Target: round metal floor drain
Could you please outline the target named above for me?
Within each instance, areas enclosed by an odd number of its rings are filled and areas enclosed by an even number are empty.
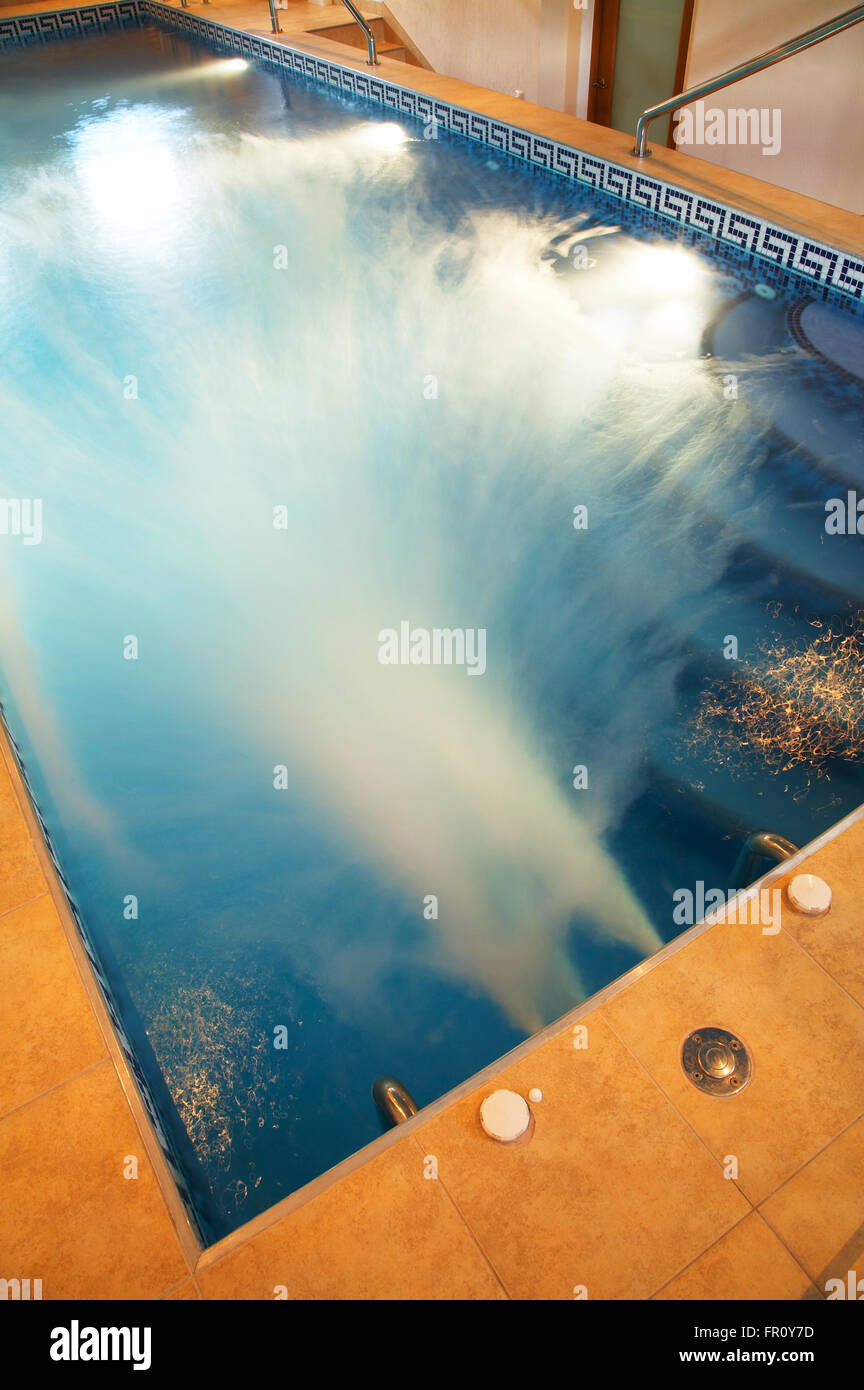
[[[704,1028],[690,1034],[685,1041],[682,1050],[682,1065],[688,1078],[697,1089],[714,1096],[727,1096],[736,1094],[745,1088],[751,1079],[751,1061],[745,1046],[738,1037],[724,1029]]]

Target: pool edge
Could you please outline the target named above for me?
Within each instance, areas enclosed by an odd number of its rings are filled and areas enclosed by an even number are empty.
[[[8,772],[19,808],[88,1002],[104,1040],[109,1059],[113,1066],[134,1122],[142,1138],[161,1196],[189,1269],[193,1272],[205,1244],[197,1232],[148,1111],[147,1105],[126,1056],[126,1047],[131,1045],[121,1040],[105,998],[106,987],[98,979],[62,883],[31,792],[23,775],[21,765],[0,711],[0,759]]]

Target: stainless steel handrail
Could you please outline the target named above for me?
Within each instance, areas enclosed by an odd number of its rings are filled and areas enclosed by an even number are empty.
[[[373,1099],[391,1125],[402,1123],[418,1112],[418,1106],[412,1095],[398,1078],[391,1076],[383,1076],[376,1079],[372,1088]]]
[[[746,888],[752,881],[761,860],[768,859],[778,863],[783,862],[798,852],[798,846],[776,832],[766,831],[754,831],[747,836],[732,873],[732,883],[735,888]]]
[[[647,127],[653,120],[678,108],[775,64],[840,32],[864,20],[864,3],[851,9],[744,63],[740,64],[715,78],[687,90],[661,103],[646,109],[638,119],[636,130],[636,142],[632,154],[641,158],[650,157],[651,151],[647,147]]]
[[[378,64],[376,40],[370,26],[362,16],[352,0],[342,0],[346,7],[360,26],[366,36],[368,49],[368,64],[373,66]]]
[[[367,41],[368,51],[368,65],[378,65],[377,46],[373,31],[351,0],[343,0],[344,4],[363,31]],[[282,33],[278,20],[274,0],[268,0],[272,33]],[[185,8],[189,0],[181,0],[181,5]],[[207,0],[202,0],[202,3],[207,3]]]

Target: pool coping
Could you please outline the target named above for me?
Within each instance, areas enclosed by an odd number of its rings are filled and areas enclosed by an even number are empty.
[[[19,752],[0,719],[0,754],[7,765],[21,810],[78,970],[154,1170],[164,1200],[183,1251],[193,1269],[203,1269],[245,1243],[403,1139],[518,1060],[565,1031],[691,943],[716,924],[719,914],[714,913],[685,931],[623,975],[419,1111],[417,1115],[359,1149],[322,1174],[211,1245],[205,1245],[194,1224],[178,1184],[176,1170],[153,1118],[153,1106],[130,1062],[128,1044],[86,938],[86,933],[71,903]],[[74,15],[80,27],[81,16],[97,12],[121,12],[126,17],[170,15],[172,24],[185,15],[192,23],[178,25],[193,31],[222,30],[231,36],[231,44],[254,56],[269,56],[243,44],[262,43],[293,56],[274,60],[305,75],[322,79],[318,67],[321,62],[343,74],[352,73],[355,85],[336,82],[342,89],[366,96],[358,79],[380,81],[356,70],[284,44],[277,45],[246,32],[193,16],[153,0],[120,0],[111,4],[42,12],[35,18]],[[735,900],[745,902],[795,868],[864,817],[863,803],[744,891]],[[495,122],[512,133],[531,135],[517,127]],[[429,118],[437,121],[440,102],[434,100]],[[449,112],[470,115],[470,110],[447,104]],[[382,84],[401,92],[411,90],[389,82]],[[409,114],[424,116],[417,104]],[[541,160],[530,159],[544,168],[550,167]],[[6,18],[0,16],[0,35]]]
[[[111,0],[107,3],[0,16],[0,49],[110,29],[148,19],[196,35],[220,47],[273,64],[463,136],[582,185],[591,187],[651,216],[774,268],[847,305],[864,301],[864,217],[658,145],[647,165],[627,149],[629,137],[571,116],[510,98],[394,60],[381,59],[381,76],[372,75],[359,50],[355,60],[346,46],[316,35],[313,40],[294,33],[278,36],[241,28],[156,0]],[[786,208],[785,221],[770,220],[753,210],[773,204]],[[835,229],[836,244],[824,241],[813,231],[827,223]],[[521,123],[511,122],[516,107]]]
[[[135,1077],[128,1054],[131,1049],[110,996],[110,988],[97,970],[81,926],[75,916],[19,753],[0,709],[0,760],[8,771],[17,802],[89,1004],[97,1021],[126,1100],[142,1139],[161,1194],[187,1263],[193,1269],[204,1247],[166,1152],[166,1146],[151,1118],[152,1101],[142,1093],[141,1082]]]

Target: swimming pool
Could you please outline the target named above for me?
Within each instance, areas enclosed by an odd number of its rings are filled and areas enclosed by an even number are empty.
[[[859,311],[775,270],[460,136],[152,26],[0,56],[6,144],[0,180],[0,493],[7,504],[0,546],[0,698],[59,864],[181,1165],[205,1239],[217,1239],[380,1133],[369,1087],[379,1074],[396,1072],[425,1105],[675,936],[673,892],[700,882],[726,888],[744,835],[764,826],[803,844],[861,801],[861,538],[826,531],[826,503],[862,485]]]

